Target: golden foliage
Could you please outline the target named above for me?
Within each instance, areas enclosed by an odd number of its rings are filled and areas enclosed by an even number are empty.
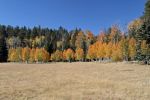
[[[76,60],[82,60],[84,57],[84,53],[83,49],[79,48],[77,48],[75,52],[75,56]]]
[[[55,52],[51,55],[51,60],[55,61],[59,61],[63,59],[63,52],[59,50],[55,50],[57,51]]]
[[[129,56],[131,59],[132,60],[133,60],[136,54],[136,40],[133,38],[132,37],[129,41]]]
[[[65,54],[67,60],[75,59],[74,58],[74,51],[73,50],[69,48],[69,50],[68,48]]]

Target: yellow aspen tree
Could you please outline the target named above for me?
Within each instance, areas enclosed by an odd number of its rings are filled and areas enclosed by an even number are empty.
[[[13,49],[10,49],[9,54],[10,58],[9,56],[9,61],[16,62],[17,56],[16,49],[12,48]]]
[[[10,61],[12,61],[11,55],[12,57],[13,49],[14,48],[10,48],[8,51],[8,61],[12,62]]]
[[[57,61],[61,61],[63,59],[63,55],[62,51],[58,50],[57,49],[55,53],[56,59]]]
[[[15,49],[16,51],[16,62],[20,62],[21,60],[21,54],[22,50],[21,52],[22,49],[19,47]]]
[[[107,43],[103,43],[102,48],[102,53],[103,53],[102,57],[105,58],[106,58],[106,53]]]
[[[103,46],[102,48],[102,42],[96,42],[95,45],[95,49],[94,49],[96,53],[96,57],[97,59],[101,59],[103,54],[102,55],[102,50]]]
[[[125,36],[122,36],[122,37],[118,44],[119,44],[118,48],[119,47],[118,49],[120,49],[120,53],[119,51],[120,55],[120,59],[125,60],[129,61],[128,60],[129,55],[129,51],[128,47],[129,49],[128,39],[125,39]]]
[[[67,60],[66,54],[67,50],[64,50],[62,55],[63,57],[64,62],[66,60]]]
[[[118,57],[117,61],[122,61],[124,58],[123,59],[124,55],[124,51],[125,53],[124,48],[124,41],[122,42],[121,40],[117,45],[117,53]]]
[[[13,62],[17,62],[17,57],[18,59],[16,49],[14,49],[12,57],[13,61]]]
[[[95,45],[93,44],[94,45],[90,45],[88,49],[88,51],[87,58],[91,60],[97,59],[96,58],[96,54]]]
[[[122,56],[121,49],[119,44],[113,44],[112,51],[112,61],[122,61]]]
[[[75,56],[76,60],[79,60],[80,61],[84,59],[84,53],[83,49],[79,48],[77,48],[75,52]]]
[[[67,48],[66,55],[66,59],[70,62],[72,62],[70,61],[74,59],[74,54],[73,50],[69,48],[68,50]]]
[[[25,48],[22,48],[22,54],[21,52],[22,61],[25,62]]]
[[[40,48],[38,48],[38,51],[37,56],[38,62],[43,62],[43,56],[42,49]]]
[[[45,60],[47,63],[50,59],[50,55],[49,52],[44,49],[46,58]]]
[[[39,48],[36,48],[35,51],[35,61],[38,62],[38,58]]]
[[[136,40],[134,38],[130,38],[132,39],[129,39],[129,57],[132,59],[130,60],[134,60],[136,53]]]
[[[33,62],[31,63],[35,62],[35,48],[31,48],[33,49],[30,49],[30,62]]]
[[[51,60],[56,61],[61,61],[63,58],[63,52],[59,50],[55,50],[57,51],[55,52],[51,55]]]
[[[112,52],[112,46],[113,46],[112,42],[110,42],[106,45],[105,49],[106,55],[105,57],[109,59],[111,58]]]
[[[54,61],[55,61],[56,57],[55,59],[55,53],[52,53],[51,55],[51,59],[49,60]]]
[[[23,52],[23,56],[24,62],[28,62],[29,61],[30,53],[30,49],[27,47],[25,47]]]

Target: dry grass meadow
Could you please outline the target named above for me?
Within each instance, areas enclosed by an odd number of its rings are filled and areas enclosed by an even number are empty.
[[[138,65],[134,64],[116,63],[103,64],[94,62],[87,63],[62,63],[40,64],[18,64],[8,63],[0,64],[0,100],[150,100],[150,66]]]

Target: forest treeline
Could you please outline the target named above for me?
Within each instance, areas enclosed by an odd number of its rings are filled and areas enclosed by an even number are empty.
[[[127,32],[122,32],[119,26],[117,25],[113,25],[109,28],[100,32],[100,34],[96,35],[90,31],[89,30],[85,31],[82,30],[77,28],[73,30],[69,31],[62,27],[57,28],[59,29],[41,28],[40,26],[31,28],[25,27],[13,27],[9,25],[8,26],[4,25],[0,25],[0,62],[26,62],[33,63],[38,62],[61,61],[92,61],[96,60],[103,61],[143,61],[146,63],[150,61],[150,0],[147,0],[147,4],[146,2],[145,7],[144,15],[137,19],[136,19],[129,23]]]

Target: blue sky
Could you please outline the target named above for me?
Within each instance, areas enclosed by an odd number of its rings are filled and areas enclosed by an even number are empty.
[[[84,30],[91,30],[94,34],[98,34],[103,29],[107,28],[113,24],[119,24],[123,27],[128,24],[131,20],[135,19],[142,15],[144,10],[144,5],[146,1],[147,0],[0,0],[0,24],[16,26],[16,25],[23,26],[31,27],[41,25],[41,27],[57,28],[60,26],[62,26],[69,30],[76,28],[76,27],[81,28]]]

